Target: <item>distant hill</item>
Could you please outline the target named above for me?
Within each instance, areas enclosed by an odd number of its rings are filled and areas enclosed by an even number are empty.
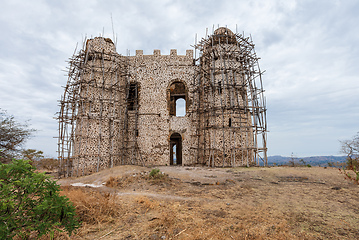
[[[341,163],[346,162],[346,156],[322,156],[300,157],[285,157],[277,155],[273,156],[269,156],[268,159],[268,165],[272,166],[275,162],[276,165],[283,165],[288,164],[292,159],[297,163],[301,163],[299,162],[302,158],[306,164],[309,164],[313,166],[319,166],[317,165],[324,166],[328,166],[328,162],[335,163]]]

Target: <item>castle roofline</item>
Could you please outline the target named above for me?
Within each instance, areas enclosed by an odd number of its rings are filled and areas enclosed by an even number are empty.
[[[177,55],[177,49],[171,49],[169,55],[161,55],[161,50],[157,49],[154,49],[153,51],[153,55],[145,55],[143,54],[143,50],[136,50],[136,57],[149,56],[153,56],[157,57],[164,56],[180,56],[193,58],[193,50],[191,49],[186,50],[186,55]]]

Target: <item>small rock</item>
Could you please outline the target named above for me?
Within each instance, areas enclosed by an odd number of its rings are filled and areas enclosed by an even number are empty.
[[[149,240],[150,239],[154,240],[159,239],[159,236],[156,234],[151,234],[153,235],[149,236]]]
[[[201,182],[200,182],[195,181],[190,183],[193,185],[200,186],[201,184]]]

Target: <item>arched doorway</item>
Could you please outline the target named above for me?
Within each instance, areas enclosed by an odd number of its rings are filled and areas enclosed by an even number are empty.
[[[180,134],[178,133],[173,133],[170,138],[170,165],[182,165],[182,138]]]

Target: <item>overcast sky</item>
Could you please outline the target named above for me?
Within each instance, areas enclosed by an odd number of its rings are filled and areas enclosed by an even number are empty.
[[[162,54],[169,54],[170,49],[178,49],[178,54],[182,54],[194,44],[196,32],[199,38],[204,37],[207,27],[211,31],[213,25],[227,26],[235,32],[237,27],[238,31],[252,36],[260,62],[261,69],[266,71],[263,78],[268,110],[268,155],[290,156],[292,153],[298,157],[317,155],[340,155],[340,140],[350,139],[359,129],[359,0],[284,0],[280,1],[270,0],[263,1],[237,0],[197,0],[185,1],[155,0],[147,1],[125,0],[118,1],[74,0],[51,1],[39,0],[0,0],[0,108],[5,110],[21,122],[30,119],[31,127],[39,130],[25,147],[43,150],[47,156],[56,157],[58,124],[54,118],[59,109],[58,103],[67,80],[66,76],[67,59],[73,55],[77,42],[80,46],[84,38],[102,35],[113,38],[111,15],[119,54],[126,54],[127,49],[134,55],[136,49],[142,49],[145,54],[152,54],[154,49],[160,49]]]

